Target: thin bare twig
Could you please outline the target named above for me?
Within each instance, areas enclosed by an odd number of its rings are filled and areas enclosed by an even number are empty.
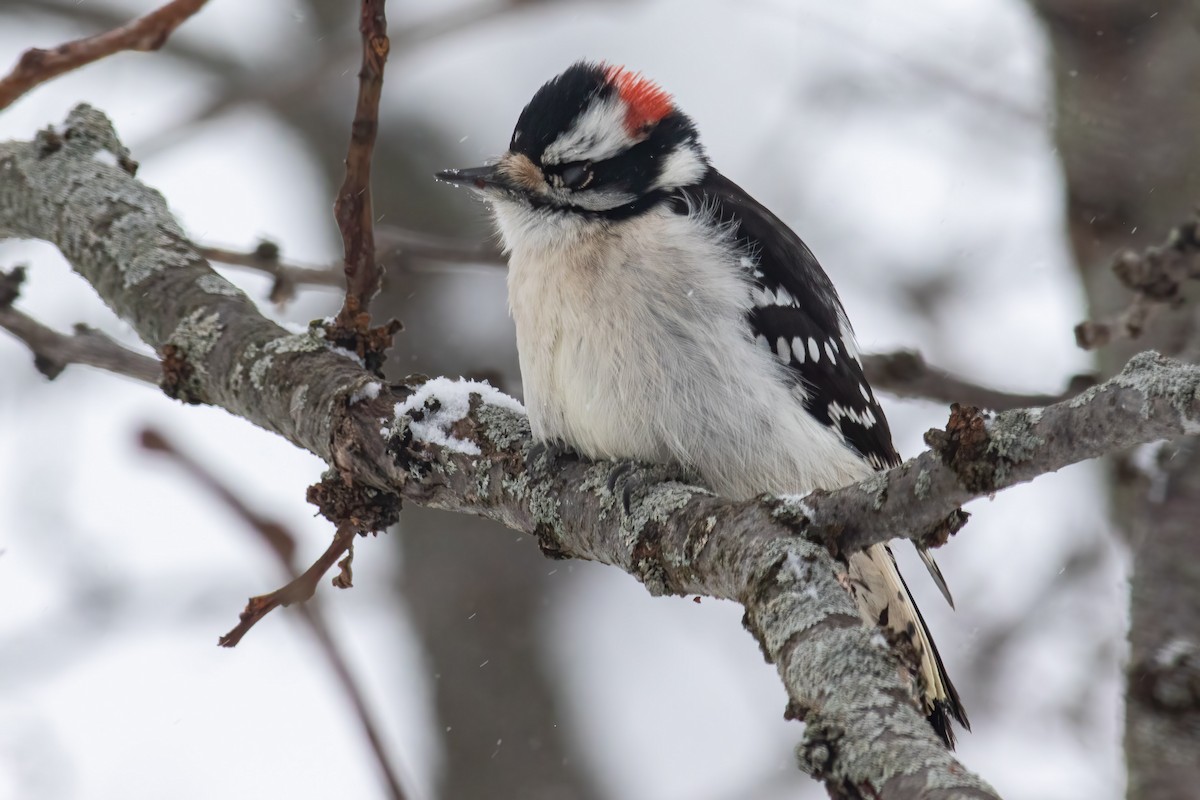
[[[129,350],[104,334],[84,325],[76,325],[73,335],[63,335],[10,306],[18,293],[26,272],[21,266],[7,272],[0,271],[0,327],[7,330],[27,345],[34,356],[34,363],[38,370],[49,379],[55,379],[68,365],[75,364],[93,366],[157,385],[163,374],[158,359]]]
[[[375,230],[375,240],[380,260],[386,262],[396,259],[417,258],[431,260],[502,267],[507,267],[507,261],[494,241],[470,242],[459,238],[446,236],[389,225],[378,225]]]
[[[362,65],[359,74],[359,89],[346,164],[346,175],[335,202],[335,216],[342,235],[345,259],[346,298],[335,324],[343,328],[365,328],[370,315],[360,320],[360,315],[367,315],[369,303],[381,286],[382,271],[375,258],[374,224],[370,184],[371,158],[378,128],[379,106],[384,70],[389,48],[384,0],[362,0],[359,30],[362,36]]]
[[[1033,407],[1044,407],[1072,397],[1097,384],[1097,377],[1090,375],[1076,375],[1071,378],[1066,389],[1058,394],[1012,393],[973,383],[927,363],[920,353],[908,349],[887,353],[864,355],[862,361],[865,374],[873,388],[900,397],[924,399],[947,403],[958,403],[997,411]]]
[[[305,266],[289,263],[282,260],[279,245],[263,239],[253,250],[242,251],[216,246],[197,245],[197,249],[203,257],[211,261],[248,268],[270,275],[274,280],[269,296],[272,303],[282,305],[294,299],[300,285],[342,288],[345,284],[343,272],[337,269]]]
[[[275,304],[284,304],[294,299],[300,287],[311,286],[345,289],[345,275],[340,263],[328,266],[306,265],[283,260],[280,246],[271,240],[262,240],[251,250],[241,250],[222,246],[197,244],[197,250],[208,260],[265,273],[274,279],[269,298]],[[376,258],[379,263],[409,267],[414,259],[461,264],[473,264],[502,267],[506,264],[498,249],[488,242],[472,243],[456,238],[391,226],[376,226],[375,231]],[[383,285],[387,286],[387,274],[383,273]]]
[[[120,51],[153,51],[161,48],[176,28],[202,8],[208,0],[174,0],[156,10],[113,30],[62,44],[51,50],[32,48],[24,52],[11,72],[0,80],[0,109],[5,108],[30,89],[50,79]]]
[[[174,445],[160,432],[152,428],[144,428],[139,437],[145,449],[169,456],[200,484],[218,497],[259,536],[275,555],[286,573],[292,578],[291,586],[302,577],[294,563],[295,537],[286,527],[255,512],[213,473]],[[399,776],[390,761],[378,726],[374,720],[364,694],[321,613],[316,598],[300,603],[298,611],[316,639],[339,683],[351,702],[370,744],[377,763],[386,781],[393,800],[404,800],[405,796]],[[351,552],[354,532],[350,534]]]
[[[1121,283],[1135,293],[1130,306],[1107,319],[1082,322],[1074,328],[1078,347],[1089,350],[1101,347],[1114,340],[1138,338],[1150,322],[1164,309],[1179,306],[1184,302],[1183,285],[1189,280],[1200,280],[1200,211],[1191,219],[1171,230],[1164,244],[1150,247],[1141,253],[1125,249],[1114,258],[1112,268]]]
[[[357,528],[347,524],[339,527],[329,547],[311,566],[284,586],[270,593],[250,598],[244,610],[239,616],[239,623],[230,631],[218,639],[221,647],[235,647],[252,627],[278,606],[286,607],[295,603],[304,603],[313,597],[322,577],[351,549],[354,538],[359,532]]]
[[[85,28],[100,29],[115,28],[128,22],[128,13],[117,6],[77,0],[4,0],[5,12],[11,11],[24,16],[35,14],[44,17],[49,17]],[[246,66],[244,62],[229,56],[219,47],[211,47],[204,41],[191,42],[183,40],[172,40],[170,55],[188,62],[192,66],[215,75],[226,76],[244,72]]]
[[[243,75],[235,75],[213,94],[210,100],[194,109],[191,114],[139,143],[138,153],[143,159],[179,142],[181,137],[202,127],[201,123],[218,117],[237,107],[261,103],[275,109],[294,108],[316,93],[316,89],[331,75],[343,74],[343,68],[358,52],[358,43],[345,41],[335,34],[321,42],[317,51],[270,74],[257,67],[252,80]],[[446,37],[462,33],[488,24],[518,9],[527,13],[536,5],[562,4],[563,0],[501,0],[501,2],[483,2],[461,7],[396,32],[393,38],[398,53],[409,55]]]

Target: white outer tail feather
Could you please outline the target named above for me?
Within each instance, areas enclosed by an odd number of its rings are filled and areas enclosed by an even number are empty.
[[[864,551],[852,554],[848,559],[850,586],[861,616],[868,625],[880,625],[911,643],[919,661],[918,693],[922,699],[923,709],[940,734],[953,746],[953,736],[946,714],[952,716],[969,729],[958,695],[949,680],[927,627],[896,565],[894,557],[887,545],[875,544]],[[933,563],[930,556],[925,563]],[[924,561],[927,554],[921,550]],[[945,581],[939,581],[940,589]]]

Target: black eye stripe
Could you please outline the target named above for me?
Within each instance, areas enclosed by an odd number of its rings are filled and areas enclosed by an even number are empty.
[[[605,160],[593,162],[575,162],[544,166],[548,177],[554,175],[568,188],[581,189],[595,187],[608,187],[637,194],[649,191],[660,173],[665,159],[680,146],[695,146],[695,131],[690,121],[677,111],[662,119],[648,138]],[[583,166],[591,176],[578,186],[572,186],[573,170]]]
[[[647,153],[644,142],[611,158],[598,162],[574,162],[544,167],[545,173],[552,184],[571,189],[580,190],[596,186],[615,186],[640,193],[646,189],[657,174],[657,165],[653,163],[655,156]]]

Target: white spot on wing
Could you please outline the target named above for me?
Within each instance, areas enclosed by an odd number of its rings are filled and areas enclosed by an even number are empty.
[[[773,290],[764,286],[755,286],[752,290],[752,296],[756,305],[760,307],[778,306],[785,307],[796,307],[798,304],[795,298],[783,286]]]
[[[825,350],[832,365],[836,363],[835,353],[835,349],[832,340],[825,342]]]
[[[802,337],[796,336],[798,337],[793,337],[791,344],[794,357],[798,363],[803,364],[805,360],[806,349]]]
[[[848,355],[861,367],[862,365],[859,349],[852,329],[848,321],[844,315],[839,315],[839,326],[841,342],[843,347]]]
[[[780,336],[777,340],[776,345],[778,357],[785,363],[789,362],[791,358],[791,353],[789,344],[787,338]]]
[[[814,363],[818,363],[820,356],[820,350],[815,338],[811,337],[808,340],[809,355]]]
[[[877,423],[877,418],[873,411],[868,408],[861,411],[853,408],[848,408],[835,401],[829,404],[828,413],[832,422],[840,428],[841,420],[845,419],[855,423],[863,428],[870,429]]]

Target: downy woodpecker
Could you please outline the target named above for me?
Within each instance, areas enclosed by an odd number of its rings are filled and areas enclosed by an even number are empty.
[[[508,151],[490,166],[438,173],[441,180],[474,188],[490,204],[509,259],[508,285],[526,403],[533,435],[540,441],[564,443],[588,458],[683,464],[718,493],[733,499],[838,488],[900,463],[885,417],[862,371],[854,334],[834,287],[810,250],[784,222],[710,165],[693,123],[654,83],[621,67],[580,61],[541,87],[519,116]],[[877,545],[848,557],[847,580],[865,624],[886,628],[911,645],[919,661],[919,690],[929,722],[950,747],[954,745],[950,717],[967,726],[966,714],[888,546]],[[922,551],[929,570],[949,600],[936,564]]]

